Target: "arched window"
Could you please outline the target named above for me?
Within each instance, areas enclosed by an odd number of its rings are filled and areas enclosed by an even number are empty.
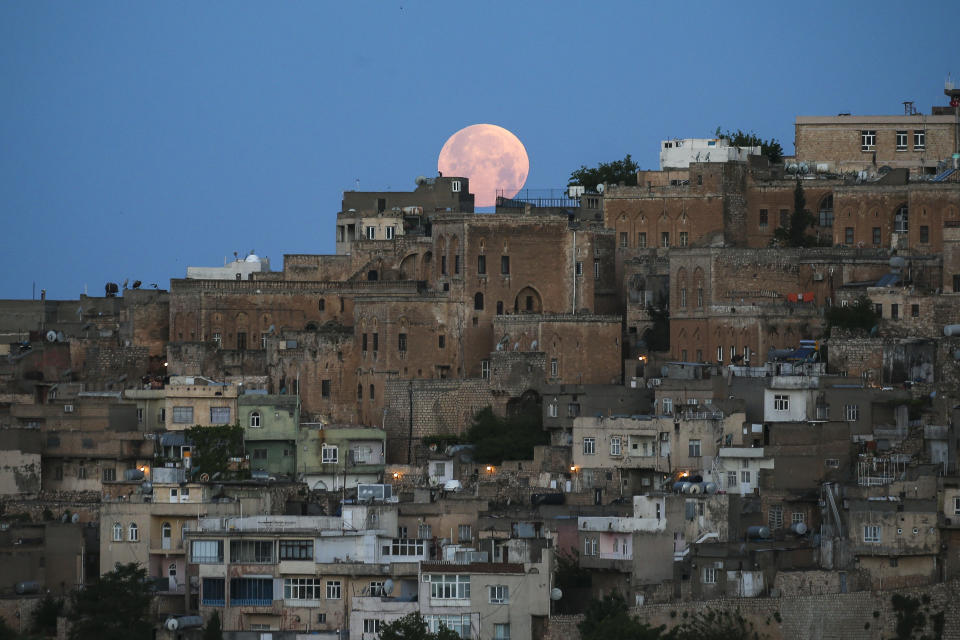
[[[128,541],[135,542],[139,540],[138,524],[131,522],[128,529]]]
[[[484,298],[483,293],[479,292],[475,294],[474,301],[474,306],[475,310],[483,310],[484,306]]]
[[[502,301],[497,301],[496,311],[497,315],[503,315],[504,312],[503,303]]]
[[[819,218],[818,222],[820,227],[833,226],[834,217],[833,206],[833,194],[828,194],[821,202],[819,209]]]
[[[905,233],[909,231],[908,218],[909,220],[908,206],[904,204],[897,208],[894,220],[896,233]]]
[[[363,396],[363,388],[362,383],[358,383],[357,390],[357,398],[358,400],[362,400]]]
[[[261,427],[260,414],[256,410],[250,414],[250,422],[249,426],[255,428]]]
[[[121,523],[117,522],[113,526],[113,541],[122,541],[123,529]]]
[[[168,538],[171,536],[172,530],[171,524],[168,522],[164,522],[162,526],[162,538]]]

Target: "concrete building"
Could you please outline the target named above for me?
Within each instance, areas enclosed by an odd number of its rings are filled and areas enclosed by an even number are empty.
[[[197,426],[233,425],[238,421],[237,412],[237,399],[240,390],[237,385],[217,382],[198,376],[171,377],[171,382],[165,389],[165,407],[166,429],[172,431],[183,430]]]
[[[251,251],[246,257],[242,258],[237,257],[229,264],[225,258],[223,267],[188,267],[186,277],[190,279],[219,280],[254,280],[258,274],[266,274],[270,272],[270,265],[269,258],[258,256]]]
[[[265,474],[269,477],[285,476],[292,477],[296,471],[298,429],[299,425],[299,397],[295,395],[272,395],[248,392],[238,396],[238,420],[244,431],[244,441],[245,449],[250,456],[250,468],[252,472]]]
[[[946,166],[953,167],[952,154],[960,152],[958,124],[952,108],[946,108],[946,113],[923,114],[916,111],[912,102],[904,103],[904,115],[864,115],[842,114],[834,116],[797,116],[795,127],[796,161],[805,163],[818,171],[843,172],[867,171],[874,173],[881,167],[908,168],[922,175],[936,175],[943,169],[943,161],[949,161]]]
[[[742,162],[746,161],[750,155],[760,155],[762,149],[758,146],[750,147],[739,147],[730,145],[730,140],[723,138],[686,138],[660,141],[659,165],[660,171],[668,171],[672,169],[686,169],[692,164],[701,162],[705,163]]]
[[[356,425],[344,425],[330,424],[312,425],[301,425],[297,438],[297,473],[310,488],[330,491],[356,487],[361,484],[382,482],[386,451],[386,433],[381,429]]]

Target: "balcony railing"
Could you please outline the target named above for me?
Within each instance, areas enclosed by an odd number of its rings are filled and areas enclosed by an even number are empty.
[[[231,598],[231,606],[251,606],[270,607],[273,603],[273,599],[257,598]]]

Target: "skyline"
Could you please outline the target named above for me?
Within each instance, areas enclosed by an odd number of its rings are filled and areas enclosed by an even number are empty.
[[[386,4],[367,2],[347,6],[289,5],[267,11],[252,3],[145,6],[99,3],[71,6],[9,3],[0,7],[0,94],[13,97],[0,103],[0,201],[7,228],[0,246],[8,258],[0,298],[31,298],[33,283],[53,300],[102,295],[104,282],[140,281],[166,288],[190,266],[220,266],[222,259],[254,250],[280,270],[284,253],[334,253],[334,220],[343,190],[413,190],[416,175],[435,175],[439,151],[449,135],[474,123],[493,123],[516,133],[531,157],[526,189],[561,188],[575,169],[632,155],[642,168],[655,168],[660,139],[711,136],[717,127],[749,130],[780,141],[788,155],[793,152],[793,119],[799,115],[900,114],[907,99],[924,113],[941,103],[949,63],[917,64],[947,42],[958,9],[952,3],[934,3],[915,29],[907,28],[900,3],[878,2],[867,16],[855,6],[811,3],[784,19],[780,7],[752,3],[739,14],[705,2],[681,16],[665,7],[615,3],[587,9],[572,3],[450,7],[440,2]]]

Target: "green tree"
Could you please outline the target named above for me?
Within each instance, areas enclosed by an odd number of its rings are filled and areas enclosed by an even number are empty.
[[[34,632],[43,635],[55,635],[57,627],[57,618],[62,614],[65,602],[61,599],[54,599],[51,594],[47,593],[34,611],[32,617],[32,627]]]
[[[379,636],[380,640],[460,640],[459,635],[454,631],[442,625],[437,632],[433,633],[428,630],[428,625],[420,612],[415,612],[382,626]]]
[[[230,457],[238,457],[243,455],[243,443],[244,429],[237,424],[216,426],[196,426],[185,430],[185,437],[193,444],[192,455],[192,467],[194,473],[208,473],[211,477],[216,473],[227,473]]]
[[[665,626],[652,627],[630,615],[626,602],[621,594],[617,591],[613,591],[601,600],[592,600],[586,609],[583,621],[578,626],[582,640],[668,640],[671,636],[665,633]]]
[[[539,409],[539,404],[531,404],[514,415],[502,418],[494,414],[489,406],[476,413],[472,424],[464,436],[466,440],[474,445],[474,459],[479,463],[499,464],[505,459],[532,459],[535,446],[549,443],[549,438],[542,426],[542,416]]]
[[[671,630],[671,640],[762,640],[766,637],[755,630],[753,624],[744,618],[738,610],[733,611],[708,609],[695,614],[686,621]]]
[[[213,614],[204,627],[203,636],[203,640],[223,640],[220,617],[218,611],[214,610]]]
[[[739,129],[734,132],[729,130],[722,132],[722,127],[717,127],[716,132],[717,137],[723,137],[728,138],[732,146],[743,147],[747,147],[760,146],[762,155],[766,156],[772,164],[781,163],[783,158],[783,150],[781,145],[774,137],[768,140],[764,140],[754,132],[745,132]]]
[[[872,302],[866,296],[862,296],[846,307],[831,307],[826,314],[826,318],[829,328],[837,327],[852,330],[863,330],[868,331],[879,323],[880,317],[875,311]]]
[[[120,564],[113,571],[106,573],[72,594],[70,619],[71,623],[70,640],[83,640],[93,638],[100,640],[128,640],[147,639],[152,636],[153,626],[149,619],[149,614],[152,595],[146,569],[135,563]]]
[[[780,226],[775,231],[775,238],[783,244],[790,247],[807,247],[816,245],[817,241],[815,237],[806,234],[807,229],[815,222],[815,218],[811,212],[806,209],[806,202],[804,190],[801,182],[798,178],[794,191],[794,209],[789,218],[788,226]]]
[[[618,184],[622,182],[626,185],[637,186],[637,173],[640,166],[632,160],[631,155],[627,154],[623,160],[618,160],[608,163],[600,163],[597,167],[589,168],[584,165],[571,173],[568,185],[580,185],[592,191],[600,184]]]

